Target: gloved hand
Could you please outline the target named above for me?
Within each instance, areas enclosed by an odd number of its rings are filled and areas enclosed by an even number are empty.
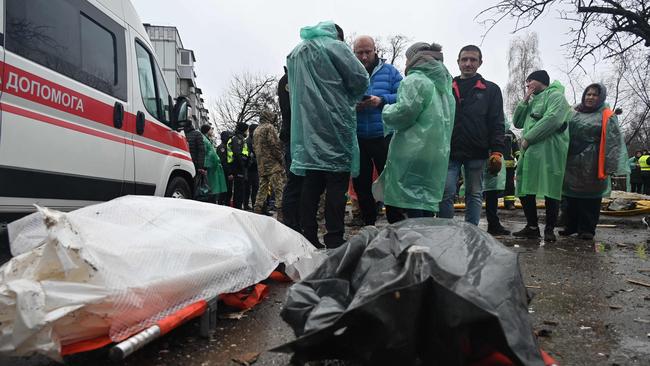
[[[489,173],[495,176],[500,172],[502,166],[502,162],[503,156],[501,153],[497,152],[493,152],[489,158],[488,160],[488,164],[487,169]]]

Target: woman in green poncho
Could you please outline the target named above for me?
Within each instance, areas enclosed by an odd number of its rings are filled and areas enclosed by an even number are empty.
[[[546,220],[544,234],[544,241],[556,241],[554,230],[557,223],[569,141],[568,120],[571,109],[564,96],[564,87],[557,81],[550,83],[549,75],[542,69],[528,75],[526,82],[527,93],[523,101],[518,104],[513,117],[513,123],[516,128],[524,128],[520,145],[522,153],[517,166],[516,195],[520,198],[527,221],[527,225],[523,230],[513,233],[514,236],[529,238],[540,238],[536,204],[536,197],[544,197],[546,208]]]
[[[451,88],[452,78],[442,62],[442,54],[440,45],[419,42],[407,49],[406,77],[402,81],[398,89],[396,103],[384,107],[382,115],[384,123],[395,132],[390,144],[385,169],[378,180],[383,188],[385,205],[402,208],[408,217],[431,217],[438,209],[438,205],[443,195],[449,157],[451,135],[455,111],[455,102]]]
[[[605,103],[607,92],[605,86],[601,84],[592,84],[587,87],[583,94],[581,103],[575,107],[575,112],[570,122],[570,141],[563,188],[563,194],[566,198],[567,204],[566,212],[567,216],[567,224],[564,231],[560,231],[560,235],[566,236],[577,233],[579,238],[586,240],[593,240],[598,221],[602,197],[608,196],[611,190],[610,174],[628,174],[627,153],[623,135],[614,112]]]
[[[203,135],[203,140],[206,153],[204,166],[207,171],[207,175],[209,190],[209,196],[208,201],[216,204],[216,199],[220,193],[226,192],[227,188],[223,169],[218,155],[211,141],[214,131],[213,127],[205,123],[200,129]]]

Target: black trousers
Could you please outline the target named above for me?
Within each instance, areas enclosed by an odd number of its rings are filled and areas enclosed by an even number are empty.
[[[650,171],[643,171],[641,172],[641,176],[643,183],[643,194],[650,195]]]
[[[514,201],[515,199],[515,186],[514,181],[516,168],[512,167],[514,168],[506,168],[506,178],[504,194],[504,201],[509,201],[507,200]]]
[[[227,191],[220,194],[219,193],[218,204],[221,205],[231,206],[232,203],[231,203],[233,195],[233,180],[228,179],[228,175],[226,172],[226,183]]]
[[[303,234],[314,246],[318,247],[322,246],[318,239],[318,233],[317,212],[321,194],[325,191],[325,219],[326,233],[324,237],[325,245],[329,248],[337,247],[345,242],[344,237],[345,228],[344,223],[346,200],[346,194],[350,177],[350,172],[330,172],[314,170],[307,170],[303,182],[300,206],[300,211],[301,225]]]
[[[238,174],[234,176],[233,183],[233,207],[239,209],[243,209],[244,198],[246,182],[247,182],[243,174]]]
[[[290,147],[288,143],[285,147],[285,165],[287,180],[283,192],[283,204],[282,208],[283,216],[283,223],[289,227],[296,231],[301,232],[300,223],[300,199],[302,191],[303,177],[294,174],[290,171],[291,161]]]
[[[387,159],[388,145],[387,139],[383,137],[368,139],[358,139],[360,154],[360,167],[359,176],[353,179],[353,183],[354,189],[357,195],[362,218],[366,225],[374,225],[377,217],[377,206],[371,190],[372,186],[373,166],[377,169],[378,174],[382,173]]]
[[[404,220],[407,218],[404,209],[398,207],[385,205],[386,211],[386,218],[389,224],[390,224]]]
[[[566,231],[573,233],[573,232],[582,233],[590,233],[595,236],[596,227],[598,223],[602,198],[595,198],[591,199],[587,198],[581,198],[565,197],[567,204],[567,218]]]
[[[527,225],[531,227],[538,227],[538,218],[536,204],[536,196],[532,195],[527,195],[520,198],[527,221]],[[556,228],[560,205],[560,201],[545,196],[546,218],[545,229]]]
[[[250,210],[255,206],[255,202],[259,188],[259,177],[258,173],[257,168],[249,169],[244,192],[244,198],[243,205],[245,209]]]
[[[486,206],[485,209],[486,217],[488,224],[488,228],[497,228],[501,227],[501,226],[497,211],[498,207],[498,200],[499,194],[503,191],[493,190],[488,191],[484,191],[485,201]]]

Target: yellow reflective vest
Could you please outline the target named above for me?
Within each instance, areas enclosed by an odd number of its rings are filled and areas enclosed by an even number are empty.
[[[641,171],[650,171],[650,160],[649,162],[650,155],[644,155],[639,158],[639,164]]]

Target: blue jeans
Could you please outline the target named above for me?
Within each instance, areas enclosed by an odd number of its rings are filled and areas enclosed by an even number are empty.
[[[465,213],[465,221],[477,225],[479,223],[482,205],[482,183],[484,166],[486,161],[485,159],[471,160],[461,161],[449,160],[448,171],[443,198],[439,205],[439,217],[444,218],[454,218],[454,198],[456,194],[458,180],[461,168],[464,168],[463,172],[465,191],[465,202],[466,206]]]

